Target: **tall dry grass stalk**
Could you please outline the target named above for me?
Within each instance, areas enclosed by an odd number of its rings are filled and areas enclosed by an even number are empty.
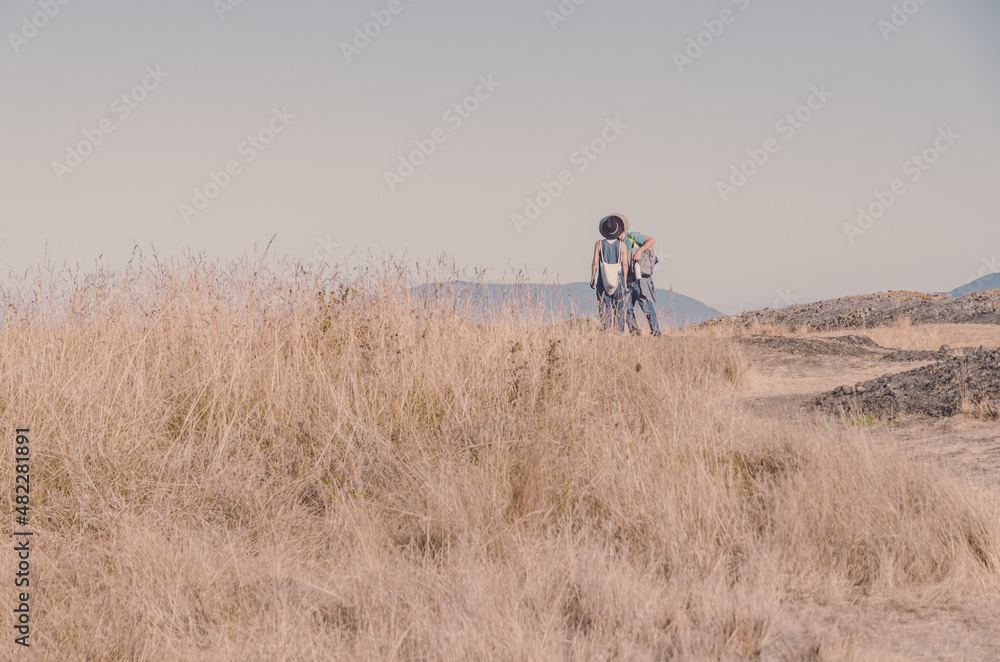
[[[38,558],[35,655],[43,660],[554,659],[844,659],[852,649],[818,612],[865,601],[956,604],[997,594],[1000,545],[996,513],[970,488],[867,443],[863,432],[820,419],[803,425],[752,417],[733,399],[750,371],[738,348],[725,339],[615,337],[581,323],[549,326],[520,322],[516,309],[487,325],[473,324],[446,302],[411,296],[403,269],[372,269],[357,277],[282,282],[264,267],[247,262],[227,267],[191,261],[134,266],[126,275],[98,273],[67,282],[8,283],[3,293],[0,394],[8,427],[32,426]],[[0,445],[3,484],[12,485],[12,443]],[[10,523],[13,505],[6,489],[2,514]]]

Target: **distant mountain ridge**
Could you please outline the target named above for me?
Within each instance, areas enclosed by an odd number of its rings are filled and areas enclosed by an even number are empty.
[[[970,293],[982,292],[1000,288],[1000,273],[992,273],[953,290],[949,294],[953,297],[958,298]]]
[[[531,301],[536,309],[557,322],[575,318],[592,318],[598,316],[598,307],[595,293],[587,283],[573,283],[561,285],[525,284],[515,285],[452,281],[419,286],[413,291],[424,296],[453,297],[486,311],[492,306]],[[661,324],[674,328],[700,323],[724,316],[721,312],[693,298],[674,292],[657,288],[657,310]]]

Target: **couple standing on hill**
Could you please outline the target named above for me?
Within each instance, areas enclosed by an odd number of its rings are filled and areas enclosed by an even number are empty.
[[[601,220],[599,230],[604,239],[596,243],[593,257],[591,287],[596,288],[601,318],[606,330],[615,330],[619,333],[624,333],[627,326],[632,335],[638,335],[639,331],[634,312],[635,303],[639,303],[648,320],[652,334],[659,337],[661,333],[655,308],[655,288],[651,279],[657,261],[652,246],[656,240],[640,233],[630,231],[629,222],[625,215],[615,214]]]

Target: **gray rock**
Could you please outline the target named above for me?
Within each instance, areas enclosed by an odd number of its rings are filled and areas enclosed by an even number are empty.
[[[821,302],[791,306],[777,310],[767,309],[709,321],[702,326],[732,325],[737,327],[750,328],[755,324],[783,325],[793,329],[808,326],[811,330],[822,331],[869,328],[892,325],[902,320],[908,320],[916,324],[974,323],[987,324],[1000,324],[1000,290],[971,293],[956,299],[946,294],[927,294],[911,292],[891,292],[842,298]]]
[[[891,418],[899,414],[919,414],[940,418],[953,416],[961,412],[964,404],[1000,403],[1000,350],[972,351],[966,356],[953,357],[935,364],[907,372],[886,376],[850,387],[842,387],[816,398],[811,404],[815,407],[834,412],[842,411],[851,415],[873,415],[883,418]]]

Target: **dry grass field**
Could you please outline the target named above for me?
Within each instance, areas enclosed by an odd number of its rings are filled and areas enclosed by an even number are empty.
[[[931,457],[886,442],[884,431],[768,404],[768,370],[729,338],[674,333],[662,339],[609,337],[587,324],[538,325],[522,310],[499,311],[493,325],[472,324],[447,303],[413,300],[398,269],[369,269],[348,281],[307,279],[284,286],[266,269],[249,262],[224,267],[194,260],[132,267],[126,276],[98,273],[7,284],[1,292],[0,401],[10,434],[0,450],[2,484],[13,486],[13,428],[31,426],[33,526],[37,538],[32,660],[813,660],[996,659],[1000,654],[1000,510],[996,491]],[[898,346],[948,343],[950,329],[926,339],[914,328],[886,332]],[[3,491],[3,522],[13,522],[12,487]],[[1,605],[10,614],[14,591],[7,582]],[[1,656],[16,654],[9,629]]]

